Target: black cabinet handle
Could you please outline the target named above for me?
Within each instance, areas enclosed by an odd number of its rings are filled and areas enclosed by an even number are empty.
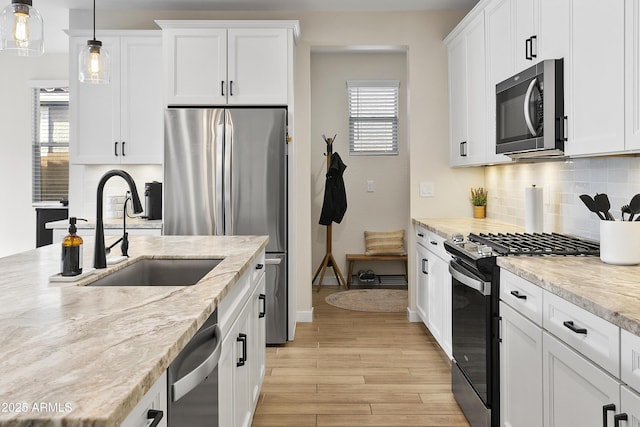
[[[528,298],[526,297],[528,296],[519,294],[519,291],[511,291],[510,294],[519,299],[525,300]]]
[[[537,37],[536,35],[532,35],[530,39],[530,57],[533,58],[537,58]],[[533,52],[533,42],[536,41],[536,53]]]
[[[152,423],[147,427],[155,427],[159,424],[163,417],[163,411],[151,409],[149,409],[147,413],[147,419],[153,419]]]
[[[233,96],[233,81],[230,81],[229,95],[232,96]]]
[[[614,427],[619,427],[620,425],[620,421],[628,421],[628,415],[625,413],[620,413],[622,414],[615,415],[614,418]]]
[[[224,91],[224,81],[221,81],[221,96],[225,96]]]
[[[421,267],[422,273],[427,274],[428,274],[428,267],[425,267],[425,266],[428,262],[428,260],[424,258],[422,258]]]
[[[244,366],[247,361],[247,335],[243,333],[239,333],[238,337],[237,338],[237,342],[241,342],[242,344],[242,357],[239,358],[237,363],[237,367]]]
[[[121,152],[122,150],[122,156],[126,156],[125,149],[125,141],[122,141],[122,147]]]
[[[608,427],[608,422],[607,413],[610,411],[615,411],[616,407],[615,404],[607,404],[602,407],[603,419],[603,427]]]
[[[263,307],[262,306],[262,311],[259,312],[259,318],[264,318],[266,314],[266,295],[264,294],[260,294],[259,296],[259,300],[262,301]]]
[[[118,156],[118,142],[116,142],[118,141],[114,142],[114,155],[117,156]]]
[[[572,331],[578,334],[587,334],[587,329],[583,328],[579,328],[575,326],[573,321],[566,321],[562,323],[564,324],[563,325]]]
[[[530,52],[531,44],[531,38],[527,38],[525,41],[525,59],[527,60],[531,60],[532,58],[529,52]]]
[[[563,133],[562,131],[563,139],[564,141],[568,141],[568,118],[569,117],[565,116],[563,118]]]
[[[256,270],[260,270],[264,268],[264,264],[257,264],[255,268]]]
[[[464,141],[460,143],[460,156],[462,157],[466,157],[467,155],[467,148],[466,150],[467,141]]]
[[[422,238],[423,236],[424,238],[424,234],[420,233],[418,233],[417,236]]]
[[[430,243],[432,245],[436,246],[438,245],[437,241],[435,241],[431,240]]]

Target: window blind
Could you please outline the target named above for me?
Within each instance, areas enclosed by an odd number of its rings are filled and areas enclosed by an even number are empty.
[[[32,202],[57,201],[68,198],[69,164],[69,94],[67,88],[41,88],[37,87],[33,89],[32,146],[32,169],[33,177]]]
[[[349,123],[350,155],[398,155],[398,101],[399,81],[392,80],[376,81],[355,81],[351,80],[347,82],[349,109]]]

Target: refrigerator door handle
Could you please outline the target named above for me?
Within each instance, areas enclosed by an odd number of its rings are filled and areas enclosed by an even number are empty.
[[[282,259],[280,258],[266,258],[265,260],[265,264],[268,265],[280,265],[282,261]]]
[[[215,201],[216,219],[214,231],[215,235],[224,235],[223,202],[223,181],[224,127],[224,117],[222,117],[225,111],[217,111],[212,123],[213,127],[212,132],[214,136],[215,162]]]
[[[231,196],[232,192],[232,186],[231,177],[232,179],[231,163],[233,147],[233,123],[231,119],[230,111],[225,109],[224,112],[225,117],[224,120],[225,124],[224,141],[224,176],[223,180],[224,184],[224,235],[234,235],[233,224],[233,212]]]

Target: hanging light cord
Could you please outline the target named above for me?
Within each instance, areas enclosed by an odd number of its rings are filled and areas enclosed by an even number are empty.
[[[96,26],[95,15],[95,0],[93,0],[93,38],[94,42],[96,40],[95,31]]]

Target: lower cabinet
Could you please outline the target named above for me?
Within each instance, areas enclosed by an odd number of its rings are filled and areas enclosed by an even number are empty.
[[[129,414],[125,420],[120,425],[120,427],[146,427],[150,425],[151,420],[161,418],[156,427],[167,427],[167,374],[165,372],[143,397],[133,410]]]
[[[500,351],[500,392],[501,426],[510,427],[542,427],[543,418],[542,347],[542,328],[529,320],[503,302],[499,302],[502,321]]]
[[[640,395],[623,385],[621,388],[621,408],[620,406],[621,413],[616,416],[626,421],[625,427],[636,427],[640,426]]]
[[[546,332],[543,332],[543,370],[545,427],[563,427],[567,426],[596,427],[603,427],[603,406],[608,405],[613,405],[612,410],[607,413],[608,421],[606,425],[613,426],[613,419],[615,411],[620,407],[620,383],[614,378],[570,348]]]
[[[249,289],[249,291],[236,296],[232,291],[226,298],[233,298],[235,301],[227,301],[218,308],[222,310],[238,311],[235,307],[240,306],[237,317],[232,321],[230,326],[225,328],[220,359],[218,365],[218,374],[219,400],[218,405],[220,426],[250,427],[255,407],[257,403],[265,371],[266,353],[266,328],[264,314],[265,308],[264,301],[265,295],[264,258],[254,266],[259,273],[249,272],[240,280],[250,281],[250,288],[241,282],[235,285],[241,289]]]

